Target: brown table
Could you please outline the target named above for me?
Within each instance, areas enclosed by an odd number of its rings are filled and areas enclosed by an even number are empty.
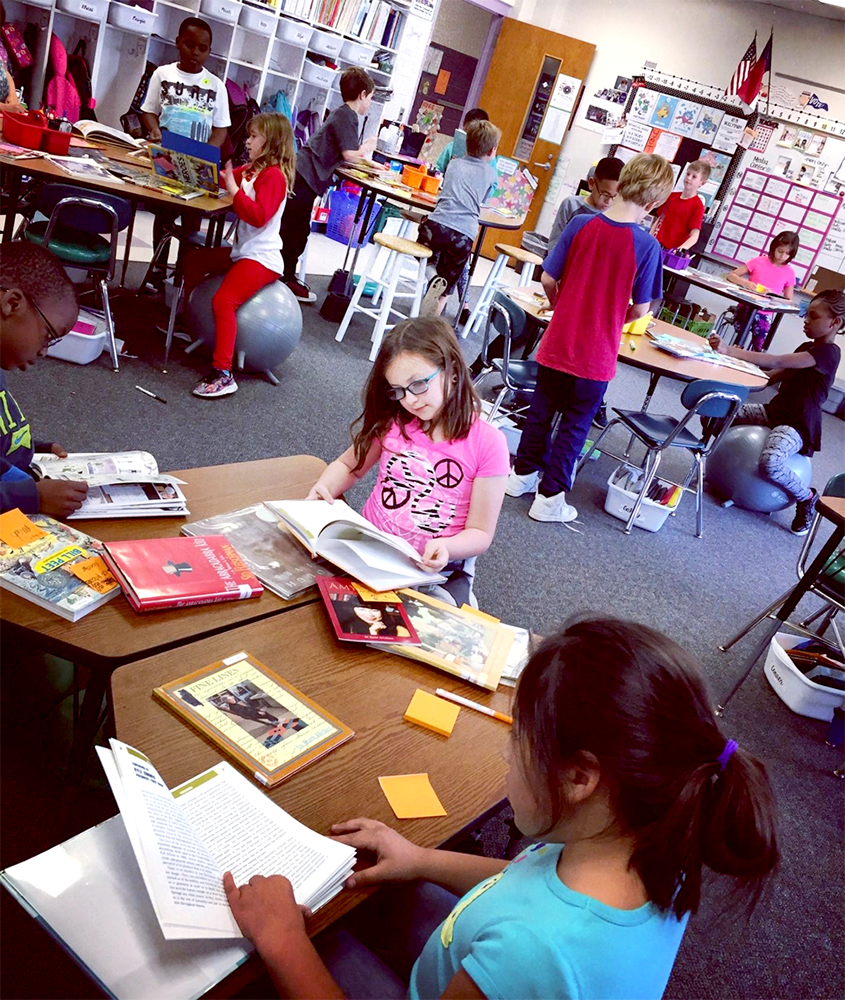
[[[169,787],[188,779],[222,759],[220,751],[151,696],[153,687],[243,649],[248,651],[356,731],[353,739],[267,793],[292,816],[324,835],[333,822],[364,815],[381,820],[423,846],[437,847],[472,829],[504,800],[506,765],[502,755],[511,732],[508,725],[464,707],[449,739],[402,720],[404,712],[416,688],[445,688],[504,712],[510,712],[511,689],[492,693],[405,658],[333,639],[324,607],[314,604],[118,668],[110,679],[116,737],[148,753]],[[395,818],[377,782],[379,775],[427,772],[448,816],[400,821]],[[345,891],[320,910],[309,924],[309,933],[315,934],[365,899],[371,890]]]
[[[260,598],[139,614],[134,611],[122,594],[74,624],[4,590],[0,610],[4,643],[51,653],[91,670],[82,709],[74,729],[74,741],[66,777],[69,784],[79,784],[99,724],[100,710],[109,675],[121,664],[183,645],[246,623],[270,617],[317,598],[312,591],[287,602],[266,589]],[[310,456],[294,456],[173,472],[177,478],[183,479],[191,517],[70,521],[72,525],[104,541],[132,538],[153,538],[179,535],[181,524],[270,499],[304,498],[325,467],[323,460]]]

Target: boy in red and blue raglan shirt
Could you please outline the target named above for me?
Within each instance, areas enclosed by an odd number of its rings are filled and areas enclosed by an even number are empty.
[[[610,379],[614,377],[623,324],[646,314],[652,300],[662,297],[662,258],[659,244],[638,223],[669,196],[673,183],[672,169],[663,157],[642,153],[628,162],[620,174],[618,198],[606,212],[598,215],[582,215],[572,219],[543,265],[542,284],[555,311],[538,349],[538,380],[506,491],[511,497],[537,491],[528,515],[538,521],[567,522],[578,517],[575,508],[566,502],[566,493],[571,489],[575,466]],[[555,438],[550,444],[551,427],[557,412],[561,417]]]

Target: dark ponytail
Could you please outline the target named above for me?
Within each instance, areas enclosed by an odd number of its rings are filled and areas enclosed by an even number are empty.
[[[543,642],[526,666],[516,693],[513,724],[530,773],[538,776],[537,798],[548,808],[549,830],[567,813],[563,768],[582,750],[598,758],[622,834],[633,836],[636,844],[630,864],[640,875],[651,902],[680,916],[699,907],[703,866],[737,879],[739,886],[761,889],[763,879],[778,863],[775,801],[763,764],[741,748],[719,760],[726,748],[695,660],[674,642],[646,626],[622,620],[584,619],[571,622],[562,633]]]

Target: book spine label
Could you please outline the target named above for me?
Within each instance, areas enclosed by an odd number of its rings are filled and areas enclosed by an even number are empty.
[[[162,598],[145,599],[139,602],[140,610],[166,609],[171,608],[179,608],[251,598],[261,594],[262,590],[254,590],[248,587],[242,587],[238,592],[234,592],[184,599]]]

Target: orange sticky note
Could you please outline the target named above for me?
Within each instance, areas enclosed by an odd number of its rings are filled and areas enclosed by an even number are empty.
[[[401,597],[394,591],[376,592],[355,581],[351,581],[351,585],[361,599],[361,600],[379,603],[391,603],[402,604]]]
[[[431,785],[428,773],[379,777],[380,786],[397,818],[402,819],[434,817],[448,815]]]
[[[12,548],[19,548],[48,534],[23,514],[19,509],[15,508],[0,515],[0,540]]]
[[[460,711],[460,706],[433,695],[421,689],[417,688],[404,715],[405,720],[411,722],[447,737],[451,734]]]
[[[434,92],[441,95],[446,93],[452,72],[441,69],[438,73],[434,87]]]
[[[68,566],[70,572],[100,594],[108,593],[117,586],[117,582],[100,556],[93,556]]]

